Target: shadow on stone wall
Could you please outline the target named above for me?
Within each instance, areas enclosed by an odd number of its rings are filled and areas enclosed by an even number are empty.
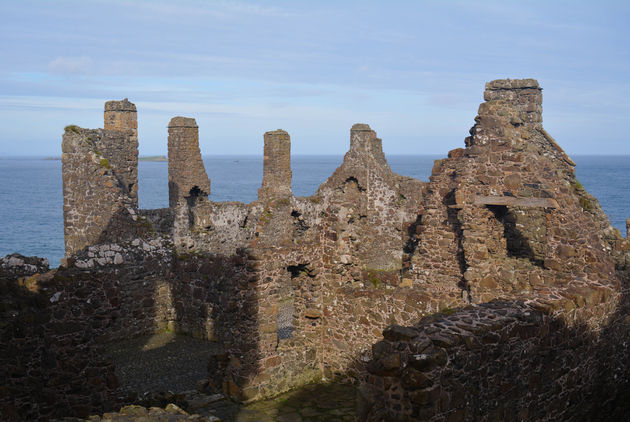
[[[103,320],[96,315],[104,294],[95,294],[86,277],[79,277],[72,281],[53,271],[41,276],[27,277],[19,279],[0,277],[0,314],[0,372],[0,419],[4,421],[33,420],[45,420],[70,414],[86,416],[92,412],[111,408],[115,403],[118,391],[118,384],[111,362],[104,358],[103,345],[97,340],[103,332]]]
[[[384,332],[384,339],[373,346],[373,358],[365,367],[370,374],[362,384],[358,412],[360,421],[489,421],[493,420],[516,421],[570,420],[583,421],[626,420],[630,407],[630,351],[627,347],[630,336],[630,302],[626,288],[613,314],[605,312],[606,302],[615,299],[594,290],[572,301],[495,301],[425,318],[410,327],[390,326]],[[593,319],[609,316],[599,332],[594,331],[592,325],[578,322],[567,323],[566,318],[580,313]]]
[[[122,405],[136,401],[143,391],[129,391],[128,385],[120,386],[104,346],[168,330],[207,341],[207,349],[212,358],[203,362],[195,380],[210,379],[215,391],[229,390],[237,382],[243,385],[258,372],[258,303],[257,280],[245,249],[229,257],[210,254],[177,254],[169,240],[160,236],[147,219],[141,218],[134,222],[125,209],[103,231],[102,243],[87,247],[67,260],[69,265],[45,274],[24,275],[0,273],[1,293],[0,360],[3,382],[0,386],[1,420],[47,420],[54,417],[74,416],[83,417],[116,409]],[[221,378],[228,363],[228,351],[241,358],[237,381]],[[137,343],[127,353],[151,360],[142,343]],[[177,386],[164,379],[164,390],[177,391]],[[160,372],[154,365],[150,370]]]

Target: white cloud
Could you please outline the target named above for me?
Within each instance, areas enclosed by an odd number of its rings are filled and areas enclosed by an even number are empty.
[[[92,61],[90,57],[84,56],[78,57],[57,57],[48,64],[48,68],[53,72],[59,73],[86,74],[90,72],[92,65]]]

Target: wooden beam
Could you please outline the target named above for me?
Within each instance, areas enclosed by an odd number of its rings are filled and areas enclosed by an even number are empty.
[[[476,196],[474,204],[477,205],[498,205],[502,206],[525,207],[554,208],[560,207],[556,200],[549,198],[521,198],[506,196]]]

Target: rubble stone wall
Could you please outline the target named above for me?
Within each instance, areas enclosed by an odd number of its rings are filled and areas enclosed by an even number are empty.
[[[0,260],[0,282],[1,286],[0,363],[4,383],[0,388],[0,419],[9,421],[20,420],[40,420],[71,415],[85,417],[92,414],[113,409],[125,403],[131,392],[120,391],[112,363],[106,357],[104,344],[169,330],[222,344],[236,353],[252,348],[250,333],[256,331],[256,312],[257,298],[249,283],[248,256],[241,251],[229,258],[213,255],[184,255],[176,253],[170,240],[158,237],[148,240],[145,236],[124,244],[109,243],[87,247],[69,259],[69,266],[50,271],[43,260],[12,255]],[[221,389],[221,377],[214,373],[216,388]],[[206,378],[207,373],[199,373],[199,379]]]
[[[137,182],[130,182],[132,172],[123,171],[123,176],[119,177],[117,162],[106,157],[104,150],[110,153],[115,149],[108,146],[130,143],[130,136],[126,132],[82,129],[75,126],[67,126],[63,136],[62,151],[62,171],[64,200],[63,204],[64,220],[64,235],[66,255],[68,257],[88,246],[129,237],[137,233],[134,220],[137,197],[132,197],[128,188],[131,183],[137,186]]]
[[[100,308],[103,298],[97,292],[98,300],[85,302],[93,294],[93,288],[87,280],[67,280],[49,273],[41,277],[29,271],[17,277],[14,271],[8,272],[0,271],[0,379],[0,419],[4,421],[46,421],[51,418],[72,415],[88,416],[92,412],[107,409],[116,401],[118,384],[112,364],[104,358],[103,347],[99,340],[105,330],[104,320],[95,317],[94,312]]]
[[[563,420],[622,420],[628,412],[628,390],[630,375],[626,362],[629,353],[621,338],[627,339],[630,329],[626,319],[627,311],[619,309],[600,327],[601,331],[593,331],[583,324],[567,321],[564,314],[557,311],[565,306],[564,301],[532,300],[511,302],[496,301],[462,309],[451,315],[440,314],[426,318],[411,327],[392,325],[384,331],[384,339],[373,346],[373,358],[367,365],[370,376],[360,389],[362,397],[358,415],[360,421],[490,421],[499,420],[540,421]],[[594,317],[610,315],[609,297],[599,297],[599,303],[591,303],[587,314]]]
[[[613,285],[618,284],[610,254],[613,229],[596,201],[585,192],[575,177],[574,164],[542,127],[542,103],[541,90],[535,80],[501,80],[488,83],[475,125],[466,141],[466,148],[451,151],[448,158],[436,163],[427,189],[429,202],[425,203],[416,255],[412,257],[412,272],[417,279],[442,279],[448,274],[459,283],[466,296],[473,302],[484,302],[503,295],[534,291],[544,286],[568,284],[576,280],[589,280]],[[457,265],[451,260],[457,256]]]

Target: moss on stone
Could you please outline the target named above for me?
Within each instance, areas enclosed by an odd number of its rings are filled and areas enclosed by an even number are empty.
[[[101,158],[99,163],[101,167],[108,169],[111,169],[111,166],[109,162],[106,158]]]
[[[589,199],[583,196],[579,198],[579,203],[582,208],[586,211],[591,211],[594,209],[594,205],[592,201]]]
[[[64,128],[64,129],[67,133],[69,131],[75,133],[79,133],[79,127],[75,125],[69,125]]]
[[[376,288],[380,287],[382,283],[382,279],[381,275],[386,272],[386,270],[376,269],[367,269],[367,275],[366,277],[368,282],[375,288]]]
[[[270,208],[266,208],[259,219],[259,223],[263,225],[265,225],[270,221],[273,216],[273,213]]]
[[[290,205],[290,198],[286,197],[288,198],[282,198],[276,201],[274,205],[277,207],[283,206]]]

